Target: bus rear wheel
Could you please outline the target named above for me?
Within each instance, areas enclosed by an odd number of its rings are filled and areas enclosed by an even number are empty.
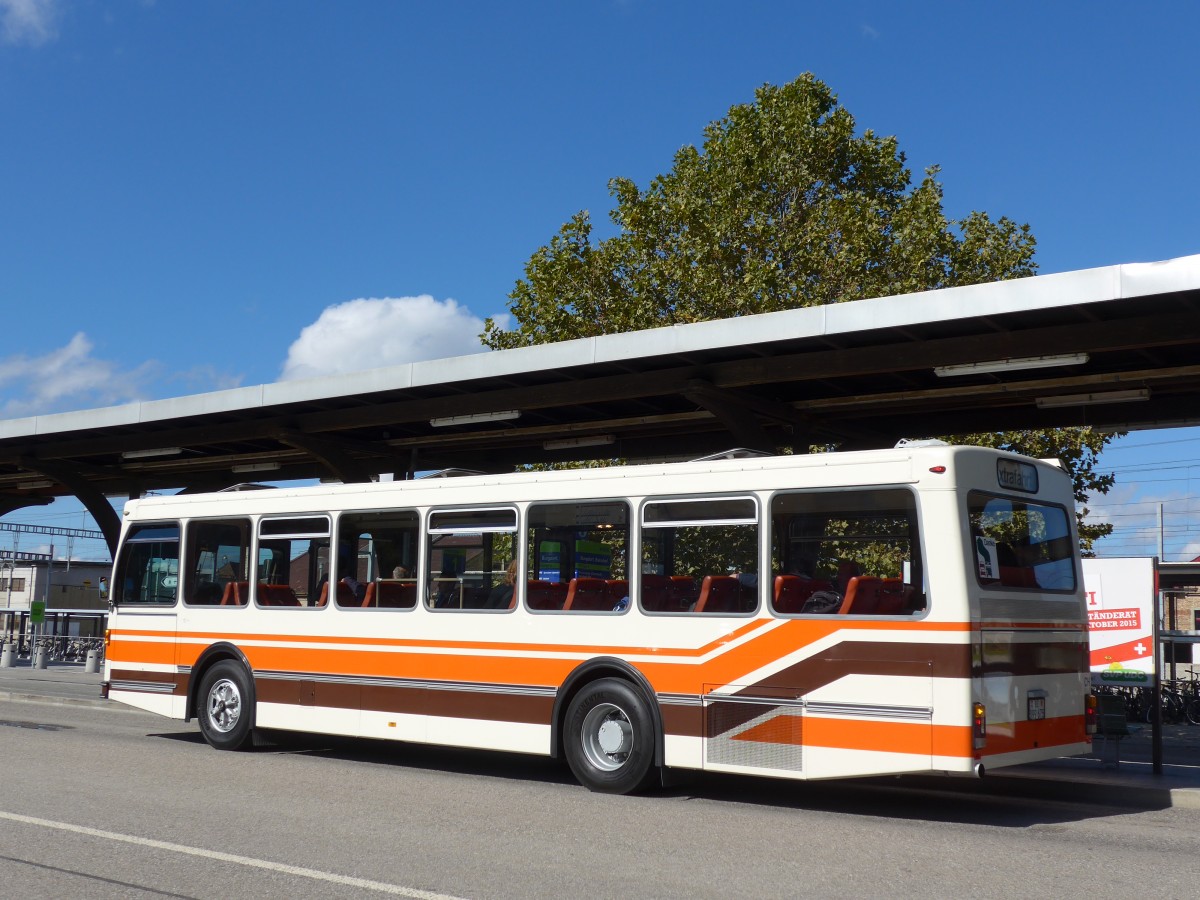
[[[647,787],[654,777],[655,738],[653,721],[646,699],[627,681],[606,677],[583,687],[569,704],[565,720],[564,747],[566,759],[574,775],[586,787],[595,792],[623,794]]]
[[[251,743],[253,727],[252,700],[249,678],[242,666],[228,659],[214,664],[203,677],[198,697],[198,717],[200,729],[206,741],[214,748],[224,750],[241,750]]]

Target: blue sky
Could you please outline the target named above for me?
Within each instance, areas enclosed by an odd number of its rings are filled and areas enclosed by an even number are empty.
[[[1193,213],[1200,205],[1194,161],[1200,134],[1200,79],[1193,59],[1200,7],[1192,3],[909,3],[657,2],[630,0],[564,3],[239,2],[0,0],[0,302],[7,338],[0,352],[0,418],[183,394],[477,350],[482,317],[500,314],[528,256],[580,208],[606,220],[608,178],[626,175],[641,184],[670,167],[674,152],[764,83],[784,83],[809,70],[831,85],[861,127],[897,136],[915,174],[939,164],[950,216],[980,209],[1032,225],[1042,273],[1200,253]],[[1093,507],[1140,536],[1146,500],[1171,499],[1168,516],[1193,506],[1188,461],[1200,446],[1196,431],[1132,435],[1106,455],[1123,486]],[[1152,546],[1113,541],[1113,553],[1153,552]],[[49,515],[76,525],[81,517],[56,505]],[[362,334],[389,336],[362,353]]]

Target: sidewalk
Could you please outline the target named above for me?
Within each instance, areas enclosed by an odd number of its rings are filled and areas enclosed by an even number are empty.
[[[902,782],[926,789],[1004,794],[1085,803],[1146,808],[1184,808],[1200,810],[1200,726],[1163,725],[1163,775],[1153,775],[1151,760],[1152,746],[1150,725],[1145,725],[1139,734],[1121,740],[1119,747],[1120,765],[1116,765],[1115,747],[1098,743],[1092,754],[994,770],[982,779],[904,776]],[[0,668],[0,701],[32,702],[120,709],[121,705],[100,698],[101,675],[84,673],[82,664],[53,662],[44,670],[32,669],[27,659],[14,668]]]
[[[83,663],[50,662],[45,669],[33,669],[28,659],[18,660],[18,665],[10,668],[0,668],[0,700],[51,703],[112,708],[115,704],[100,697],[101,674],[97,673],[85,673]]]

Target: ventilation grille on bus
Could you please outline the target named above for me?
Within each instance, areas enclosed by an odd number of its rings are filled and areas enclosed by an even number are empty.
[[[802,738],[803,724],[802,709],[794,704],[776,705],[766,702],[739,702],[737,698],[715,698],[709,694],[705,707],[705,743],[706,765],[746,766],[795,771],[803,771]]]

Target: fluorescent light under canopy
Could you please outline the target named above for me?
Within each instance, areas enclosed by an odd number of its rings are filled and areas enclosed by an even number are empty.
[[[1085,364],[1089,359],[1088,353],[1071,353],[1073,354],[1049,355],[1020,358],[1010,358],[934,367],[934,373],[939,377],[952,377],[1002,372],[1027,370]]]

